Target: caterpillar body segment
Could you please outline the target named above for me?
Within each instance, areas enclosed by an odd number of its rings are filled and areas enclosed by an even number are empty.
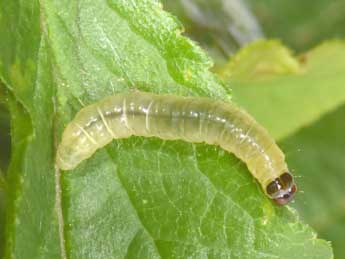
[[[159,95],[136,91],[138,92],[124,93],[108,97],[96,103],[82,109],[65,129],[57,153],[57,165],[63,170],[70,170],[74,168],[82,161],[88,158],[97,150],[115,139],[127,138],[133,136],[156,137],[167,140],[183,140],[187,142],[197,143],[204,142],[211,145],[218,145],[227,151],[232,153],[246,163],[249,170],[260,183],[265,193],[277,203],[283,205],[290,201],[296,191],[296,187],[286,165],[284,155],[265,129],[258,124],[252,117],[243,110],[233,104],[212,100],[207,98],[183,97],[171,95]]]

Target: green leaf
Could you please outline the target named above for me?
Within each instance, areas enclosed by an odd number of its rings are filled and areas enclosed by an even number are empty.
[[[7,174],[8,178],[6,220],[6,258],[60,258],[59,229],[55,205],[56,193],[55,188],[53,142],[53,121],[54,113],[52,99],[52,89],[53,81],[50,75],[51,68],[48,59],[46,45],[42,42],[40,48],[37,66],[37,74],[35,73],[33,84],[34,88],[30,95],[22,94],[17,90],[17,84],[13,88],[17,98],[10,98],[9,106],[11,115],[12,152],[10,165]]]
[[[8,129],[9,119],[8,112],[5,108],[5,88],[0,80],[0,145],[1,143],[0,150],[0,258],[3,258],[4,254],[5,234],[5,195],[6,187],[5,176],[3,170],[7,164],[9,159],[8,149],[9,133]]]
[[[0,168],[0,256],[1,258],[4,256],[3,251],[4,251],[5,235],[5,181],[3,173]]]
[[[332,241],[335,254],[335,258],[345,258],[345,251],[343,246],[345,238],[345,215],[344,211],[345,193],[344,187],[345,177],[344,173],[345,169],[345,160],[343,159],[345,151],[345,141],[344,137],[345,127],[345,107],[343,104],[339,109],[326,115],[309,127],[302,129],[295,134],[281,141],[281,145],[288,151],[288,162],[296,175],[300,176],[299,181],[299,189],[303,192],[297,196],[295,207],[301,212],[303,219],[314,227],[322,237]],[[296,152],[297,147],[300,151]]]
[[[344,28],[345,24],[344,16],[345,14],[345,2],[342,0],[335,0],[331,1],[325,0],[303,1],[295,0],[284,1],[268,0],[259,1],[252,0],[245,0],[257,18],[265,33],[266,37],[271,38],[277,38],[282,39],[284,43],[298,50],[306,50],[316,45],[325,40],[331,39],[336,37],[341,38],[345,36]]]
[[[301,72],[301,68],[299,62],[293,57],[288,49],[281,45],[278,41],[272,40],[259,40],[240,50],[227,64],[220,68],[218,70],[219,75],[226,80],[230,81],[235,80],[251,81],[252,80],[256,81],[271,78],[278,75],[291,74],[295,74]]]
[[[135,137],[115,142],[102,149],[72,172],[61,173],[54,169],[54,153],[63,129],[81,107],[105,96],[133,88],[160,93],[173,93],[183,95],[202,95],[229,101],[229,93],[208,69],[213,64],[200,48],[180,35],[182,28],[172,16],[162,11],[159,2],[153,1],[86,1],[56,1],[46,0],[39,3],[30,1],[16,2],[0,1],[0,35],[5,35],[0,50],[0,76],[14,95],[10,105],[13,149],[9,173],[9,199],[6,233],[6,256],[18,258],[124,258],[185,258],[190,257],[231,258],[332,258],[332,252],[328,243],[318,239],[312,229],[300,223],[293,209],[277,207],[271,203],[242,163],[233,156],[214,146],[188,144],[181,141],[165,141]]]
[[[2,100],[1,92],[0,95],[0,144],[0,169],[4,170],[5,172],[8,166],[10,153],[10,129],[9,112],[5,106],[5,104],[3,104],[1,98]],[[1,86],[1,81],[0,84],[0,92],[2,91]]]
[[[2,38],[0,42],[0,77],[8,89],[10,89],[8,106],[11,118],[11,141],[12,151],[10,165],[6,176],[7,180],[6,201],[6,229],[5,258],[60,258],[59,226],[55,206],[55,193],[53,136],[54,132],[53,125],[54,109],[53,102],[53,84],[51,59],[48,55],[46,40],[41,34],[40,23],[40,13],[37,1],[27,1],[20,3],[13,1],[0,1],[0,34]]]
[[[290,55],[288,50],[277,42],[267,41],[259,41],[241,50],[239,54],[233,58],[224,70],[219,72],[230,84],[234,92],[234,101],[238,103],[251,113],[261,124],[265,126],[276,139],[281,139],[312,123],[326,113],[342,105],[345,101],[345,90],[344,86],[345,76],[345,43],[341,41],[327,42],[299,57],[299,61]]]

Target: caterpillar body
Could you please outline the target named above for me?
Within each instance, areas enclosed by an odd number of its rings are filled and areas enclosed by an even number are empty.
[[[252,117],[243,110],[233,104],[213,100],[206,98],[185,97],[170,95],[159,95],[136,91],[137,92],[124,93],[108,97],[96,103],[83,108],[67,126],[63,133],[61,142],[58,148],[56,160],[58,167],[63,170],[70,170],[74,168],[82,161],[88,158],[98,149],[106,145],[114,139],[120,139],[132,136],[156,137],[167,140],[182,140],[195,143],[203,142],[213,145],[218,145],[225,150],[232,153],[247,164],[248,169],[259,182],[265,193],[279,205],[284,205],[292,199],[297,189],[292,176],[289,172],[282,152],[264,128],[257,123]]]

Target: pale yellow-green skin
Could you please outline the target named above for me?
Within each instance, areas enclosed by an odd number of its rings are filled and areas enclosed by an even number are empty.
[[[96,103],[82,109],[64,131],[61,142],[58,148],[56,161],[59,168],[63,170],[70,170],[75,168],[79,163],[88,158],[98,149],[103,147],[114,139],[120,139],[132,136],[157,137],[166,140],[183,140],[187,142],[197,143],[204,142],[212,145],[216,145],[233,154],[246,163],[249,170],[260,183],[265,191],[268,184],[285,172],[288,172],[284,156],[282,152],[264,128],[259,125],[253,118],[244,111],[233,104],[216,101],[207,98],[183,97],[171,95],[159,95],[141,92],[131,92],[108,97]]]

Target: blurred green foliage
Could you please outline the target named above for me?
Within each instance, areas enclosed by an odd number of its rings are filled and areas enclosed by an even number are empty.
[[[260,23],[267,38],[275,38],[280,39],[288,46],[299,52],[304,51],[316,46],[322,41],[337,38],[341,38],[345,37],[345,1],[341,0],[306,0],[302,1],[298,0],[285,0],[281,1],[273,0],[245,0],[248,4]]]
[[[345,81],[345,43],[341,41],[334,41],[323,44],[299,57],[294,57],[288,49],[276,41],[258,41],[244,48],[226,65],[219,72],[222,78],[227,81],[234,92],[234,101],[244,106],[259,122],[265,126],[276,139],[281,139],[294,133],[302,127],[307,126],[324,114],[342,105],[345,101],[345,89],[343,85]],[[335,60],[326,66],[324,64],[330,60]]]
[[[344,247],[345,237],[345,190],[344,186],[345,182],[345,161],[344,157],[345,151],[345,140],[344,136],[345,128],[345,106],[343,105],[337,109],[328,113],[312,124],[303,128],[280,142],[287,154],[287,159],[290,166],[298,177],[300,193],[296,198],[296,203],[292,205],[299,211],[304,221],[311,225],[318,232],[319,236],[332,242],[332,246],[334,250],[335,258],[345,258],[345,251]]]
[[[195,0],[191,1],[181,0],[163,0],[162,2],[165,9],[178,17],[184,25],[187,35],[201,44],[203,48],[207,49],[217,64],[223,63],[239,49],[248,43],[259,38],[263,37],[261,29],[255,17],[241,0]]]

